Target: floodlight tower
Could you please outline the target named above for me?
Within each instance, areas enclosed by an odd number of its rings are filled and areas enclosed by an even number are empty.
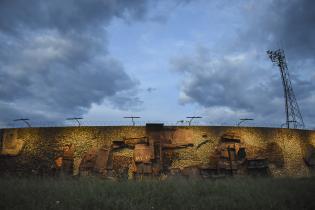
[[[304,122],[293,90],[289,74],[285,56],[283,49],[279,49],[274,51],[268,50],[267,53],[272,62],[278,66],[280,70],[282,81],[284,93],[285,103],[286,123],[286,127],[290,129],[290,123],[294,124],[293,125],[293,128],[304,128]]]

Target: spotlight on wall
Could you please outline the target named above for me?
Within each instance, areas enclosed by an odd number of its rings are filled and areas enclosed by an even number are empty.
[[[246,121],[251,121],[255,119],[249,118],[240,118],[242,119],[238,119],[240,120],[237,124],[237,126],[240,126],[240,124]]]
[[[78,124],[78,126],[81,126],[81,124],[79,120],[84,119],[81,117],[73,117],[71,118],[66,118],[66,120],[76,121]]]
[[[127,116],[123,118],[130,119],[131,119],[133,127],[134,125],[135,127],[135,123],[134,119],[138,119],[142,117],[131,116]]]
[[[18,119],[12,120],[16,122],[17,121],[22,121],[29,127],[31,127],[31,124],[27,121],[31,120],[27,118],[22,118]]]
[[[189,125],[190,127],[191,125],[191,124],[194,119],[199,119],[203,117],[200,116],[189,116],[185,118],[191,119],[188,121]]]

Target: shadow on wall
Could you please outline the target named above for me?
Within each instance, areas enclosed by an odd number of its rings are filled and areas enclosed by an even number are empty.
[[[268,160],[269,164],[273,164],[276,168],[283,168],[284,166],[284,158],[282,150],[280,146],[275,142],[271,142],[273,143],[269,143],[266,148],[266,155],[268,158]]]
[[[305,163],[309,166],[311,170],[311,174],[314,175],[315,175],[315,147],[312,145],[309,144],[306,146],[304,158]]]

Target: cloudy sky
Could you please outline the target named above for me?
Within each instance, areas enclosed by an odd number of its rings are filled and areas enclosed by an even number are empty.
[[[134,115],[141,116],[143,121],[170,121],[175,122],[189,116],[203,116],[202,122],[214,124],[235,124],[239,118],[254,118],[254,125],[273,125],[278,126],[285,121],[282,85],[279,70],[270,62],[265,50],[283,48],[285,51],[293,87],[305,122],[308,127],[315,127],[315,2],[311,0],[240,0],[236,1],[220,0],[79,0],[57,0],[53,1],[35,0],[0,0],[0,121],[3,125],[17,118],[29,118],[34,121],[49,121],[60,122],[68,117],[79,116],[91,121],[123,121],[124,116]]]

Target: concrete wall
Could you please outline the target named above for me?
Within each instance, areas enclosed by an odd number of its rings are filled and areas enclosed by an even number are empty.
[[[164,127],[163,137],[172,143],[192,143],[196,146],[176,150],[176,159],[172,160],[169,167],[172,168],[181,168],[196,165],[211,165],[213,155],[222,135],[228,132],[233,132],[241,137],[242,144],[244,144],[250,157],[267,156],[270,161],[269,167],[272,176],[311,176],[311,169],[306,165],[303,159],[306,154],[306,147],[315,147],[315,131],[288,129],[264,128],[234,127],[228,127],[216,126],[212,127],[202,126],[181,127]],[[54,163],[54,158],[61,154],[63,146],[71,143],[74,147],[74,173],[77,173],[80,162],[84,154],[93,148],[97,149],[105,145],[110,145],[113,140],[117,139],[147,136],[146,127],[138,126],[108,126],[106,127],[74,127],[52,128],[33,128],[5,129],[1,130],[2,136],[1,144],[0,169],[0,173],[48,173]],[[132,157],[133,153],[132,149],[124,149],[114,155],[118,157]],[[206,143],[197,148],[197,145],[208,140]]]

